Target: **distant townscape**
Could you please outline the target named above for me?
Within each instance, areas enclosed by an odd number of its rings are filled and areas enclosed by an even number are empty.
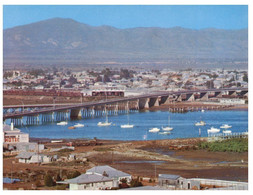
[[[92,96],[99,95],[99,91],[108,91],[108,96],[117,94],[119,97],[123,91],[125,96],[127,96],[150,92],[165,91],[196,90],[208,89],[233,88],[239,87],[246,88],[248,87],[248,74],[247,70],[226,70],[222,69],[206,70],[193,70],[191,69],[176,71],[165,69],[160,71],[158,70],[145,70],[139,71],[124,69],[117,70],[106,68],[102,70],[91,70],[76,72],[67,69],[64,71],[60,71],[55,68],[51,70],[47,69],[35,69],[28,71],[5,71],[4,74],[3,85],[4,93],[11,94],[11,90],[36,90],[40,91],[47,90],[61,90],[62,94],[65,92],[71,91],[74,96]]]

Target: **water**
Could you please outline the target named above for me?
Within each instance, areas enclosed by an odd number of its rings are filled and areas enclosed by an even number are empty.
[[[145,112],[137,112],[129,114],[130,124],[135,124],[135,128],[126,129],[120,128],[120,125],[127,123],[127,115],[110,116],[108,121],[113,123],[113,126],[103,127],[98,127],[97,123],[101,121],[104,122],[106,118],[93,118],[68,121],[68,125],[64,126],[58,126],[54,123],[35,126],[19,127],[23,132],[31,133],[29,137],[58,139],[71,138],[85,138],[92,139],[95,137],[99,139],[114,140],[152,140],[167,139],[182,138],[199,137],[199,127],[201,130],[201,137],[208,137],[207,131],[211,126],[218,128],[223,124],[227,124],[232,125],[232,133],[248,131],[248,111],[211,111],[199,112],[177,113],[171,113],[167,111],[147,111]],[[170,114],[170,125],[174,128],[169,135],[147,132],[151,128],[156,127],[160,128],[168,125],[168,117]],[[84,127],[71,130],[67,128],[77,123],[81,123],[85,125]],[[199,121],[202,120],[206,122],[206,126],[195,126],[194,123]]]

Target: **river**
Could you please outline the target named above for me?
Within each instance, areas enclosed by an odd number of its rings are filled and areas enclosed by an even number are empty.
[[[106,118],[91,118],[79,120],[74,120],[68,121],[68,125],[64,126],[60,126],[55,123],[50,123],[42,125],[26,126],[17,127],[24,132],[30,133],[30,137],[39,138],[61,139],[68,138],[84,138],[91,139],[95,137],[99,139],[110,140],[149,140],[168,139],[183,138],[200,137],[199,133],[201,130],[201,137],[208,137],[207,130],[211,127],[220,128],[221,125],[226,124],[232,125],[231,131],[234,133],[237,132],[243,132],[248,131],[248,111],[231,110],[233,111],[213,111],[197,112],[177,113],[173,113],[166,111],[154,111],[136,112],[129,114],[130,124],[135,124],[134,128],[126,129],[120,127],[120,125],[128,123],[127,115],[123,115],[109,116],[109,122],[113,122],[111,126],[103,127],[96,126],[99,121],[104,122]],[[159,134],[162,132],[161,126],[168,126],[168,116],[170,116],[170,125],[173,129],[170,134]],[[85,125],[84,127],[69,130],[68,126],[72,126],[77,123],[81,123]],[[159,133],[152,133],[148,130],[154,127],[156,127],[161,129]],[[206,126],[195,126],[194,124],[201,120],[206,122]]]

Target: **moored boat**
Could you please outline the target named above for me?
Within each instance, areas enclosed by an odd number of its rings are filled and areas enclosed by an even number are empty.
[[[207,124],[203,121],[201,121],[196,123],[195,122],[195,126],[203,126]]]
[[[69,129],[75,129],[75,127],[74,126],[70,126],[70,127],[67,128]]]
[[[206,131],[209,133],[216,133],[220,132],[220,129],[212,127]]]
[[[133,128],[134,126],[135,125],[125,124],[120,126],[122,127],[120,128]]]
[[[168,126],[166,127],[162,127],[162,130],[165,131],[169,131],[173,130],[173,127],[170,127],[170,117],[168,117]]]
[[[229,130],[223,130],[223,133],[225,134],[229,134],[233,131]]]
[[[77,128],[84,127],[84,124],[83,124],[78,123],[73,126]]]
[[[57,123],[57,125],[62,125],[63,126],[68,124],[68,122],[64,121]]]
[[[223,124],[223,125],[219,127],[222,128],[227,129],[232,127],[232,126],[227,124]]]
[[[155,127],[155,128],[150,129],[149,132],[155,133],[153,132],[159,132],[160,130],[160,129]]]

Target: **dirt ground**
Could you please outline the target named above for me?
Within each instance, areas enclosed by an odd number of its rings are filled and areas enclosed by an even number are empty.
[[[87,163],[83,164],[71,162],[67,163],[54,163],[43,165],[18,163],[14,157],[3,158],[3,175],[10,177],[10,173],[12,173],[14,178],[21,177],[25,174],[29,176],[36,171],[45,173],[51,171],[59,172],[60,170],[71,171],[77,170],[83,173],[88,169],[94,166],[101,165],[108,165],[120,170],[128,173],[136,177],[149,178],[153,179],[157,178],[158,174],[176,174],[188,178],[208,178],[239,181],[248,181],[248,153],[211,152],[204,150],[196,150],[192,149],[186,150],[169,150],[168,148],[172,145],[187,145],[191,146],[197,143],[204,138],[193,138],[189,139],[162,140],[150,141],[138,141],[126,142],[97,140],[103,145],[91,146],[81,146],[75,147],[75,151],[66,153],[61,155],[75,154],[82,155],[88,159]],[[29,180],[26,182],[21,182],[14,184],[3,184],[4,188],[13,189],[23,188],[30,189],[35,185],[35,181]],[[57,144],[47,143],[49,144],[45,144],[47,148],[54,147],[59,147],[67,143]],[[143,182],[147,185],[155,185],[156,183]],[[46,152],[45,154],[53,155],[54,153]]]

